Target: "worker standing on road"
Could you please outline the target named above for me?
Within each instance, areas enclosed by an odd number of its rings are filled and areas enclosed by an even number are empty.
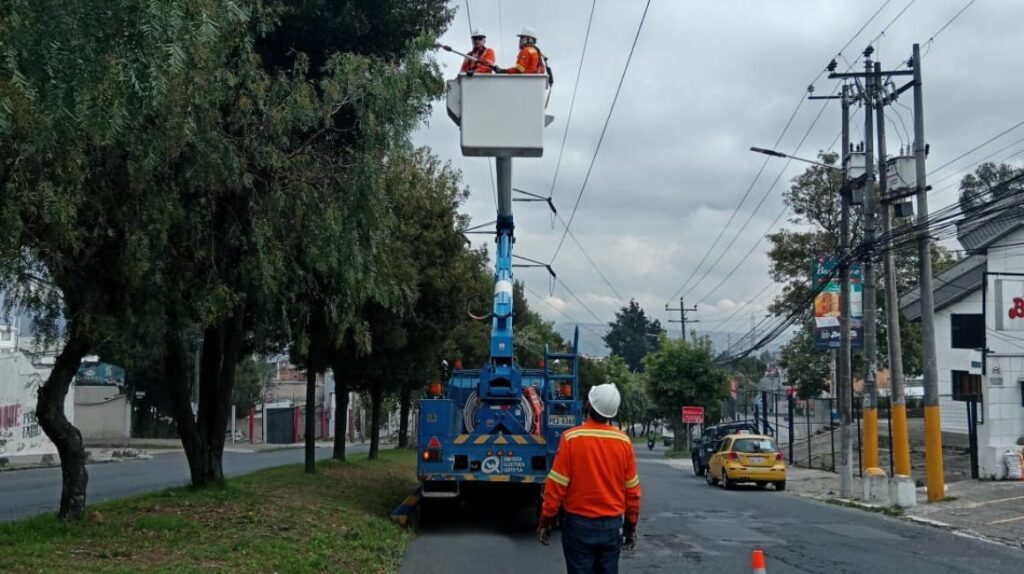
[[[520,49],[515,66],[498,70],[502,73],[515,74],[547,74],[547,68],[546,59],[536,45],[537,41],[536,34],[533,29],[529,27],[524,27],[518,36]]]
[[[620,394],[613,383],[594,386],[591,390],[586,405],[587,419],[582,425],[571,428],[564,433],[552,468],[545,482],[543,508],[537,531],[541,542],[546,545],[559,508],[565,509],[565,516],[562,543],[568,574],[617,573],[620,549],[632,550],[636,545],[641,492],[632,442],[626,434],[610,425],[609,421],[616,416],[621,400]]]
[[[461,68],[461,73],[492,73],[495,67],[496,57],[493,49],[486,46],[486,34],[479,28],[473,28],[471,37],[472,48],[468,55],[474,58],[465,58]]]

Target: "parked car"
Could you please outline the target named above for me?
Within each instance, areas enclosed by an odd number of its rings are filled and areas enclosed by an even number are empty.
[[[705,474],[706,483],[713,486],[721,483],[727,490],[739,483],[753,483],[762,488],[772,483],[777,491],[785,491],[786,481],[786,466],[781,452],[777,449],[773,438],[765,435],[733,434],[722,439],[712,456]]]
[[[754,434],[760,433],[755,421],[734,421],[705,428],[701,436],[695,440],[691,448],[691,458],[695,475],[703,477],[712,454],[721,439],[728,435],[742,431]]]

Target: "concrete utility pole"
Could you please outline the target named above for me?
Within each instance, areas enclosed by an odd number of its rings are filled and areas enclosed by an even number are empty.
[[[879,173],[879,186],[881,201],[882,234],[888,238],[883,246],[884,256],[886,312],[890,383],[890,407],[892,423],[892,437],[894,469],[894,475],[910,477],[912,473],[909,452],[909,442],[905,399],[898,298],[898,288],[895,263],[894,244],[891,237],[892,221],[892,206],[888,197],[886,136],[885,127],[884,100],[882,86],[881,64],[876,62],[874,67],[875,75],[877,114]]]
[[[680,308],[671,308],[666,305],[665,310],[668,311],[680,311],[680,320],[669,319],[669,323],[681,323],[682,342],[686,342],[686,336],[687,338],[686,329],[687,319],[686,314],[689,312],[697,312],[697,306],[695,305],[691,308],[685,308],[684,300],[681,296],[680,301]],[[691,319],[688,322],[693,323],[701,322],[699,320]]]
[[[875,235],[876,212],[873,141],[873,130],[874,118],[872,113],[875,87],[874,76],[874,65],[871,59],[873,48],[869,45],[865,50],[864,136],[865,181],[863,207],[863,239],[869,250],[863,262],[863,305],[865,380],[863,396],[863,463],[866,477],[885,473],[879,467],[877,391],[876,287],[873,259]]]
[[[851,194],[848,175],[850,156],[850,134],[849,117],[850,99],[848,86],[843,84],[841,95],[841,111],[842,145],[841,164],[842,168],[840,198],[841,207],[840,226],[840,255],[839,262],[840,284],[840,344],[838,360],[838,400],[840,412],[840,458],[838,464],[840,480],[840,497],[851,498],[853,489],[853,432],[851,358],[850,319],[850,267],[846,259],[850,246],[850,198]]]
[[[925,396],[924,400],[925,420],[927,496],[929,502],[941,501],[945,496],[941,426],[941,415],[939,406],[934,317],[934,300],[932,286],[931,241],[928,230],[928,204],[926,180],[926,166],[920,45],[914,43],[912,59],[914,94],[914,127],[915,131],[914,150],[916,163],[917,221],[920,228],[918,242],[919,268],[919,281],[922,333],[922,353]]]

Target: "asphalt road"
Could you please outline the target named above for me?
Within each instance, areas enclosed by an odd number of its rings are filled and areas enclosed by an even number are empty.
[[[189,479],[187,463],[184,452],[177,451],[154,455],[151,459],[131,460],[115,463],[93,464],[87,466],[89,476],[87,500],[92,503],[134,495],[187,484]],[[57,510],[61,491],[61,473],[59,468],[40,469],[0,472],[0,521],[9,521]],[[304,450],[300,448],[265,452],[243,453],[225,452],[224,457],[224,471],[227,476],[237,476],[270,467],[303,463]],[[317,448],[317,458],[330,457],[330,448]],[[366,452],[369,446],[348,446],[348,452]]]
[[[861,510],[845,508],[787,494],[747,486],[733,492],[710,486],[674,461],[665,460],[661,446],[652,453],[642,446],[637,452],[643,491],[639,544],[634,552],[623,553],[622,572],[750,572],[752,549],[764,550],[768,572],[853,573],[894,570],[903,573],[1019,573],[1024,563],[1024,551]],[[493,573],[538,574],[565,572],[557,531],[548,547],[541,546],[533,537],[533,511],[524,509],[515,513],[487,508],[486,504],[470,509],[445,510],[437,523],[424,527],[407,552],[400,572],[423,574],[478,571]]]

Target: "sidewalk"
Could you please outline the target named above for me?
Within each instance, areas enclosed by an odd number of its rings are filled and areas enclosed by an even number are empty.
[[[165,454],[184,452],[180,439],[150,439],[131,438],[127,439],[87,439],[83,441],[86,451],[88,464],[114,463],[129,460],[146,459]],[[56,454],[20,457],[11,457],[1,469],[0,472],[53,467],[59,466],[59,459]],[[225,442],[224,453],[247,454],[305,448],[304,443],[274,444],[239,442],[231,443]],[[318,449],[333,449],[333,440],[321,440],[316,443]],[[347,442],[345,447],[350,447],[369,444],[369,441],[351,443]]]
[[[903,510],[904,518],[971,535],[975,535],[1019,547],[1024,546],[1024,481],[989,481],[965,480],[946,484],[946,501],[928,504],[925,486],[917,489],[917,506]],[[787,491],[793,494],[824,500],[844,500],[839,497],[839,480],[838,475],[825,471],[791,467],[787,471]],[[863,488],[860,480],[855,475],[853,491],[855,496],[853,502],[859,502]]]

